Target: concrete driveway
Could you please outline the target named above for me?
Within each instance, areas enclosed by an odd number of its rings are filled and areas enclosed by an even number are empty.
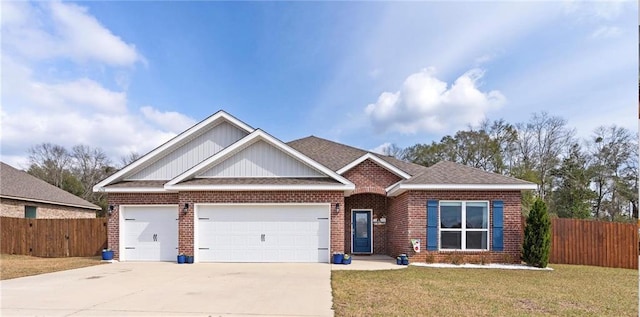
[[[0,315],[5,316],[249,316],[333,316],[330,280],[331,264],[224,264],[202,263],[180,265],[172,263],[134,263],[126,262],[100,265],[91,267],[8,280],[0,282],[1,300]]]

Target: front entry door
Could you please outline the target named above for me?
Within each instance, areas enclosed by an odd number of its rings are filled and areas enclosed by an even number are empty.
[[[353,253],[372,253],[371,224],[371,211],[353,211],[352,217],[353,221]]]

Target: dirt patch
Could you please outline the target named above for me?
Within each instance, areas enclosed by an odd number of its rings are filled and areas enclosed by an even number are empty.
[[[21,255],[14,255],[0,254],[0,279],[3,280],[34,275],[67,270],[84,267],[102,264],[101,257],[77,257],[55,258],[44,258]]]

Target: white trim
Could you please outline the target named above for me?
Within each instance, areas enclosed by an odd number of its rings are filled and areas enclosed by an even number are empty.
[[[284,205],[289,206],[327,206],[332,207],[332,203],[196,203],[195,206],[252,206],[280,206]]]
[[[489,191],[508,190],[536,190],[538,186],[535,184],[395,184],[388,188],[387,191],[388,196],[396,196],[403,193],[408,190],[485,190]]]
[[[455,252],[482,252],[491,251],[491,228],[492,230],[491,222],[492,218],[491,207],[491,201],[485,200],[442,200],[438,202],[438,251]],[[451,229],[444,229],[445,232],[461,232],[461,249],[443,249],[441,246],[441,237],[442,231],[440,218],[441,212],[441,203],[460,203],[461,207],[461,223],[463,227]],[[467,203],[486,203],[487,207],[486,216],[487,214],[487,229],[467,229],[466,226],[466,207]],[[487,249],[466,249],[466,232],[487,232]]]
[[[181,133],[172,139],[153,150],[134,162],[100,182],[93,187],[93,192],[105,191],[104,187],[114,182],[125,178],[126,175],[132,172],[137,168],[142,166],[153,158],[184,140],[195,134],[212,123],[221,119],[226,121],[249,133],[251,133],[256,130],[222,110],[221,110]]]
[[[165,185],[165,189],[172,191],[277,191],[281,190],[296,191],[308,191],[341,190],[347,192],[355,190],[355,185],[340,184],[332,185],[268,185],[248,184],[246,185]]]
[[[199,255],[199,238],[198,234],[199,230],[199,208],[209,206],[235,206],[233,207],[242,206],[280,206],[284,205],[289,206],[328,206],[328,211],[327,215],[328,219],[328,230],[327,234],[328,242],[327,255],[328,259],[328,263],[332,263],[332,251],[331,242],[332,238],[331,231],[333,212],[333,203],[327,203],[194,203],[194,212],[193,225],[194,223],[193,241],[194,251],[193,249],[194,263],[200,262]]]
[[[124,235],[125,221],[124,212],[127,208],[138,207],[176,207],[178,219],[179,219],[181,211],[179,204],[124,204],[122,205],[117,205],[119,222],[118,227],[118,236],[119,262],[123,262],[127,260],[125,256]],[[177,229],[176,232],[178,236],[177,239],[177,245],[176,256],[178,253],[180,241],[179,240],[180,233],[179,220],[175,220]]]
[[[374,234],[373,229],[374,231],[373,222],[373,209],[351,209],[350,217],[351,219],[350,224],[351,246],[351,254],[374,254]],[[354,233],[354,228],[355,226],[353,216],[354,212],[359,211],[369,211],[370,237],[370,252],[354,252],[354,241],[355,240]]]
[[[72,204],[57,202],[34,199],[21,197],[2,195],[0,195],[0,198],[10,199],[15,200],[28,202],[43,203],[53,205],[72,207],[87,209],[86,212],[92,212],[97,210],[101,210],[103,208],[97,207],[93,207],[80,205]]]
[[[103,187],[102,192],[111,193],[155,193],[168,192],[170,191],[164,188],[160,188],[152,187],[154,188],[137,187],[133,187],[131,188],[104,188]]]
[[[411,175],[408,174],[389,163],[381,159],[375,155],[371,153],[367,153],[337,171],[337,173],[341,175],[347,171],[351,169],[368,159],[369,159],[396,175],[405,179],[411,178]]]
[[[324,166],[320,164],[259,129],[258,129],[240,140],[186,171],[165,184],[165,189],[170,189],[179,188],[185,190],[189,190],[199,187],[204,189],[193,189],[194,190],[206,190],[217,189],[215,185],[207,185],[191,186],[185,185],[177,186],[175,185],[187,179],[195,177],[199,173],[203,172],[228,158],[257,141],[262,140],[292,156],[292,157],[349,187],[350,184],[355,190],[355,185],[345,178]],[[260,186],[252,185],[236,185],[238,187],[248,189],[235,189],[238,190],[250,190]],[[283,189],[291,189],[297,186],[281,185]],[[320,185],[320,187],[336,189],[327,185]],[[219,185],[226,187],[233,187],[234,185]],[[316,185],[302,185],[308,188]],[[266,185],[269,186],[278,186],[276,185]]]

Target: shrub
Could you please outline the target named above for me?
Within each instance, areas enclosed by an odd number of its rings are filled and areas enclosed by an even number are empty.
[[[526,226],[524,234],[524,239],[522,249],[522,260],[526,262],[528,265],[543,268],[547,266],[549,258],[551,243],[551,222],[546,205],[542,200],[537,199],[534,203],[526,221]]]

